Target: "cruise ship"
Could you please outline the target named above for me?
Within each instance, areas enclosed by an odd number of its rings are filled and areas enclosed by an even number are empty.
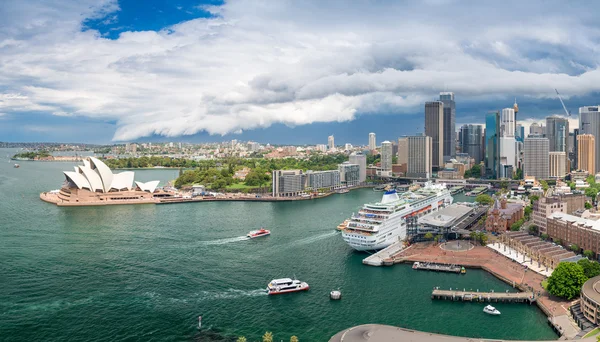
[[[434,184],[427,182],[424,186],[416,190],[399,194],[394,190],[386,191],[380,202],[366,204],[359,210],[358,214],[353,214],[342,232],[343,239],[353,248],[360,251],[375,250],[382,249],[397,241],[405,239],[407,234],[406,217],[415,216],[419,217],[452,204],[453,199],[445,184]]]

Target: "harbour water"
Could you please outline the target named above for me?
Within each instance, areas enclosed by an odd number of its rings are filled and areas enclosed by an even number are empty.
[[[413,271],[408,264],[379,268],[362,265],[363,254],[353,252],[342,240],[334,228],[365,202],[379,199],[382,193],[363,189],[314,201],[274,203],[222,202],[156,205],[60,208],[38,200],[39,192],[59,188],[63,181],[62,170],[72,170],[73,162],[22,162],[18,170],[5,158],[15,150],[0,149],[0,218],[0,337],[10,341],[59,341],[70,340],[103,341],[125,340],[140,341],[227,341],[244,334],[249,340],[257,340],[266,330],[274,332],[276,341],[296,335],[303,341],[324,341],[343,328],[366,323],[379,323],[462,336],[511,339],[557,339],[546,323],[546,317],[534,306],[515,304],[497,304],[502,316],[492,316],[482,313],[484,304],[432,301],[430,297],[433,286],[503,291],[511,288],[484,271],[470,270],[464,275]],[[263,290],[272,278],[295,276],[311,285],[309,292],[269,297]],[[136,180],[173,180],[177,170],[136,170]],[[270,237],[247,240],[244,234],[263,226],[273,231]],[[330,301],[329,291],[340,288],[343,300]],[[203,330],[197,331],[197,318],[203,315]]]

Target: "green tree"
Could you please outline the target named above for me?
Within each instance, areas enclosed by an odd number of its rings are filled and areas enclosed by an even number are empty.
[[[554,243],[558,244],[556,245],[560,245],[562,244],[562,240],[558,238],[554,239],[553,238]]]
[[[544,180],[540,180],[540,185],[541,185],[543,190],[546,191],[547,191],[549,187],[547,182]]]
[[[533,205],[534,202],[539,200],[539,196],[537,195],[533,195],[529,196],[529,197],[531,205]]]
[[[573,243],[570,247],[570,248],[572,251],[577,253],[577,251],[578,253],[580,249],[578,245],[574,244]]]
[[[539,233],[539,228],[535,225],[530,225],[528,228],[528,230],[531,234],[536,235]]]
[[[247,342],[247,339],[246,338],[242,336],[243,337],[239,337],[236,341],[237,342]]]
[[[425,239],[429,240],[433,239],[434,236],[433,235],[431,232],[427,232],[424,236]]]
[[[524,207],[524,214],[525,220],[529,220],[532,213],[532,207],[531,205]]]
[[[273,334],[271,332],[267,331],[263,336],[262,340],[264,341],[262,342],[273,342]]]
[[[299,342],[299,341],[298,337],[294,336],[291,336],[290,341],[291,342]]]
[[[487,205],[491,205],[494,201],[491,196],[490,196],[486,194],[479,194],[475,199],[476,202],[482,204]]]
[[[541,236],[541,237],[543,240],[547,240],[549,237],[550,236],[546,233],[542,233]]]
[[[600,263],[586,259],[581,259],[576,263],[581,266],[583,270],[585,275],[588,279],[600,275]]]
[[[591,203],[587,202],[585,202],[584,205],[585,209],[591,209],[593,206]]]
[[[597,196],[598,192],[598,191],[595,187],[591,187],[591,186],[585,189],[585,195],[593,199]]]
[[[435,236],[436,240],[436,242],[439,242],[443,240],[443,235],[439,234]]]
[[[576,297],[580,292],[582,286],[587,279],[582,266],[576,263],[566,262],[561,262],[548,279],[547,291],[553,295],[570,300]]]
[[[594,254],[593,251],[589,250],[584,250],[583,255],[589,259],[593,259]]]

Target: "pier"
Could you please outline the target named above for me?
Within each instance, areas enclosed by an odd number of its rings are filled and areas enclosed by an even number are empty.
[[[412,267],[413,269],[418,270],[434,271],[439,272],[461,273],[465,269],[462,266],[453,264],[431,263],[429,262],[415,262]]]
[[[398,253],[404,249],[404,241],[398,241],[374,254],[371,255],[363,260],[362,263],[367,265],[374,266],[380,266],[384,265],[388,266],[394,264],[393,255]]]
[[[521,292],[517,293],[503,292],[482,292],[474,291],[442,290],[437,288],[432,291],[432,299],[436,299],[458,301],[492,302],[528,303],[530,304],[536,300],[535,295],[531,292]]]

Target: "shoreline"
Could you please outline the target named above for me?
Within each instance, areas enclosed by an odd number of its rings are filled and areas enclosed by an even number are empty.
[[[205,197],[185,198],[181,197],[173,198],[154,198],[151,200],[127,200],[105,201],[73,202],[63,202],[59,200],[55,193],[45,192],[40,193],[39,197],[42,201],[56,205],[60,207],[73,207],[96,206],[123,205],[158,204],[200,203],[198,202],[286,202],[312,200],[316,200],[330,196],[338,193],[334,191],[319,196],[301,197],[270,197],[272,196],[261,197],[240,196],[239,193],[229,193],[225,196],[217,197]],[[372,185],[362,185],[346,189],[350,191],[358,189],[375,187]]]
[[[441,249],[439,245],[426,245],[418,243],[389,257],[393,263],[433,262],[460,265],[466,268],[477,269],[482,269],[500,280],[522,292],[532,291],[537,294],[536,305],[548,318],[548,322],[559,336],[570,335],[566,337],[572,339],[577,333],[574,327],[570,325],[570,314],[568,309],[572,302],[553,297],[540,284],[546,277],[529,270],[491,249],[483,246],[478,246],[466,251],[453,251]]]

